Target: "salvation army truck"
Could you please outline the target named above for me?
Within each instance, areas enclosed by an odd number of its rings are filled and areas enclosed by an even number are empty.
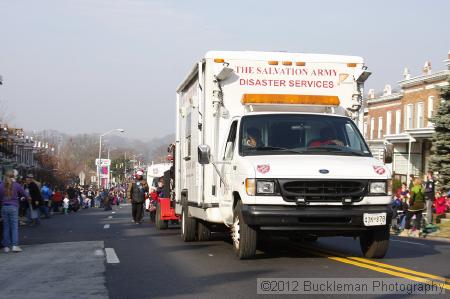
[[[365,256],[379,258],[385,255],[389,242],[389,230],[392,214],[390,206],[390,173],[383,162],[373,157],[358,127],[363,118],[362,99],[363,84],[370,74],[361,57],[332,55],[276,52],[210,51],[193,67],[177,90],[175,188],[176,212],[182,216],[181,234],[184,241],[208,240],[213,228],[221,225],[228,228],[238,258],[250,258],[255,255],[258,234],[265,232],[314,240],[322,236],[340,236],[359,237],[362,251]],[[391,154],[387,149],[384,162],[389,162]]]

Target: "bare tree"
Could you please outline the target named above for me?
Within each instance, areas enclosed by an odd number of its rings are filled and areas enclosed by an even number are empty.
[[[0,123],[7,123],[11,121],[13,117],[8,111],[8,108],[6,104],[4,104],[0,99]]]

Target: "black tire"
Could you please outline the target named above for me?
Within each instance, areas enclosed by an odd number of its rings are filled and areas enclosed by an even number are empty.
[[[314,235],[307,235],[309,236],[305,236],[304,239],[305,241],[310,242],[316,242],[318,240],[318,236]]]
[[[152,211],[151,213],[150,211],[150,221],[155,223],[156,221],[156,211]]]
[[[244,221],[242,213],[242,203],[239,201],[235,207],[234,212],[232,230],[231,234],[232,234],[233,247],[236,254],[239,259],[248,259],[254,257],[256,252],[257,242],[257,231],[246,224]]]
[[[168,222],[161,220],[161,210],[160,205],[161,204],[157,203],[155,219],[155,225],[157,229],[163,230],[168,228]]]
[[[367,258],[382,258],[386,255],[389,245],[390,234],[389,227],[381,229],[367,231],[360,235],[360,244],[363,255]]]
[[[198,221],[197,233],[197,237],[198,241],[207,241],[211,240],[211,237],[212,235],[210,227],[208,226],[206,222],[202,221]]]
[[[190,242],[195,241],[196,237],[196,234],[197,222],[196,218],[190,217],[189,217],[188,213],[188,209],[187,205],[184,205],[182,209],[181,222],[182,220],[181,227],[181,235],[184,242]]]

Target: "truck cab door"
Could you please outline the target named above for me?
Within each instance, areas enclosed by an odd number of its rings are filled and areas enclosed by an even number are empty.
[[[228,135],[225,145],[223,154],[221,164],[219,168],[223,176],[224,182],[220,181],[220,189],[219,193],[220,197],[219,204],[221,214],[225,224],[231,224],[233,217],[233,195],[232,176],[234,175],[235,169],[233,162],[233,158],[235,150],[237,143],[237,138],[238,120],[235,120],[231,123]]]

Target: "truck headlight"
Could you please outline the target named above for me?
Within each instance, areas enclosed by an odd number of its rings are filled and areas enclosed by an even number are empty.
[[[370,194],[387,194],[387,189],[386,182],[371,182],[370,185]]]
[[[273,181],[257,181],[256,190],[258,195],[259,194],[274,194],[275,192],[275,182]]]

